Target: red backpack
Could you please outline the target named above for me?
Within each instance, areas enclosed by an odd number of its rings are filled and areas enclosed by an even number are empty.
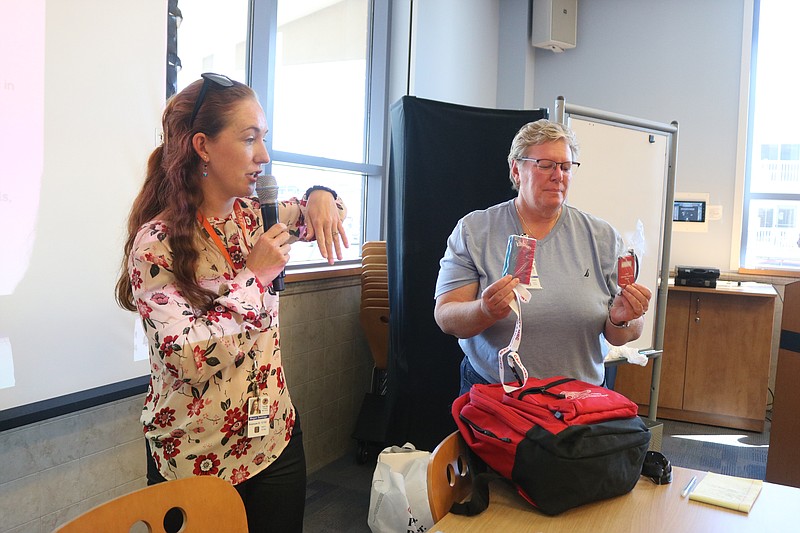
[[[544,514],[553,515],[583,504],[624,494],[632,490],[639,478],[650,440],[649,430],[637,415],[637,405],[623,395],[603,387],[570,378],[555,377],[547,379],[529,378],[521,388],[510,393],[504,392],[502,384],[473,385],[470,391],[456,399],[452,407],[452,413],[461,434],[472,452],[499,475],[512,481],[521,495]],[[473,464],[473,495],[470,503],[454,506],[453,512],[470,515],[480,513],[488,504],[488,477],[477,472],[482,466]]]

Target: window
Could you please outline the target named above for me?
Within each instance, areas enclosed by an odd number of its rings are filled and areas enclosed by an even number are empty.
[[[346,202],[349,212],[344,226],[351,246],[345,253],[345,260],[359,261],[362,241],[381,238],[381,206],[384,187],[384,137],[386,110],[386,72],[389,13],[385,2],[354,0],[178,0],[177,52],[180,68],[177,75],[177,90],[181,89],[207,71],[219,72],[251,85],[258,94],[270,127],[268,146],[272,162],[267,171],[276,176],[280,190],[280,198],[299,197],[312,185],[323,184],[336,190]],[[323,265],[316,243],[294,243],[289,268]]]
[[[773,210],[770,208],[760,208],[758,210],[759,228],[771,228],[773,225]]]
[[[752,49],[750,108],[747,166],[745,182],[743,227],[740,263],[743,268],[763,270],[800,270],[800,226],[797,214],[800,209],[800,100],[800,70],[794,67],[800,47],[800,34],[796,31],[800,20],[800,4],[792,0],[754,0],[754,25]]]
[[[786,161],[793,161],[797,162],[800,158],[800,144],[782,144],[781,147],[781,154],[780,159]]]
[[[249,0],[228,0],[224,3],[211,0],[178,0],[177,4],[182,18],[177,28],[177,51],[181,67],[177,73],[177,91],[181,90],[190,83],[200,78],[202,72],[218,72],[238,81],[247,83],[246,52],[249,5]]]

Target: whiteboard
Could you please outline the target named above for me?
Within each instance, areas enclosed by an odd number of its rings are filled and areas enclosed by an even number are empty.
[[[572,178],[566,203],[609,222],[620,233],[627,246],[634,248],[639,258],[640,269],[637,282],[649,288],[653,294],[641,338],[628,344],[640,350],[653,349],[656,324],[656,305],[658,282],[661,269],[664,231],[664,211],[667,201],[668,134],[632,128],[571,116],[568,123],[578,139],[580,168]]]
[[[142,336],[137,335],[138,314],[121,309],[114,300],[115,286],[121,266],[129,211],[142,183],[148,158],[155,146],[165,99],[166,2],[114,3],[98,0],[55,2],[40,0],[4,0],[0,2],[0,50],[15,50],[15,54],[0,53],[0,205],[0,431],[64,414],[146,390],[150,366]],[[118,64],[126,67],[115,70],[112,84],[104,71],[85,67],[91,64]],[[97,25],[97,14],[114,12]]]

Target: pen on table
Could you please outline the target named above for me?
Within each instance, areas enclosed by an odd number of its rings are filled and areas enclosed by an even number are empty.
[[[683,490],[681,494],[682,497],[686,497],[691,491],[697,480],[697,476],[693,476],[689,482],[687,484]]]

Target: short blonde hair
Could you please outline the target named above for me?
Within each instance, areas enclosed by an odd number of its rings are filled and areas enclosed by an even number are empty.
[[[511,173],[512,161],[516,160],[524,156],[526,150],[531,146],[562,140],[566,141],[571,152],[573,160],[577,159],[579,151],[579,147],[574,133],[569,128],[562,124],[545,119],[541,119],[536,121],[525,124],[517,133],[512,141],[510,151],[507,159],[509,167],[509,178],[512,184],[513,190],[518,190],[518,186]]]

